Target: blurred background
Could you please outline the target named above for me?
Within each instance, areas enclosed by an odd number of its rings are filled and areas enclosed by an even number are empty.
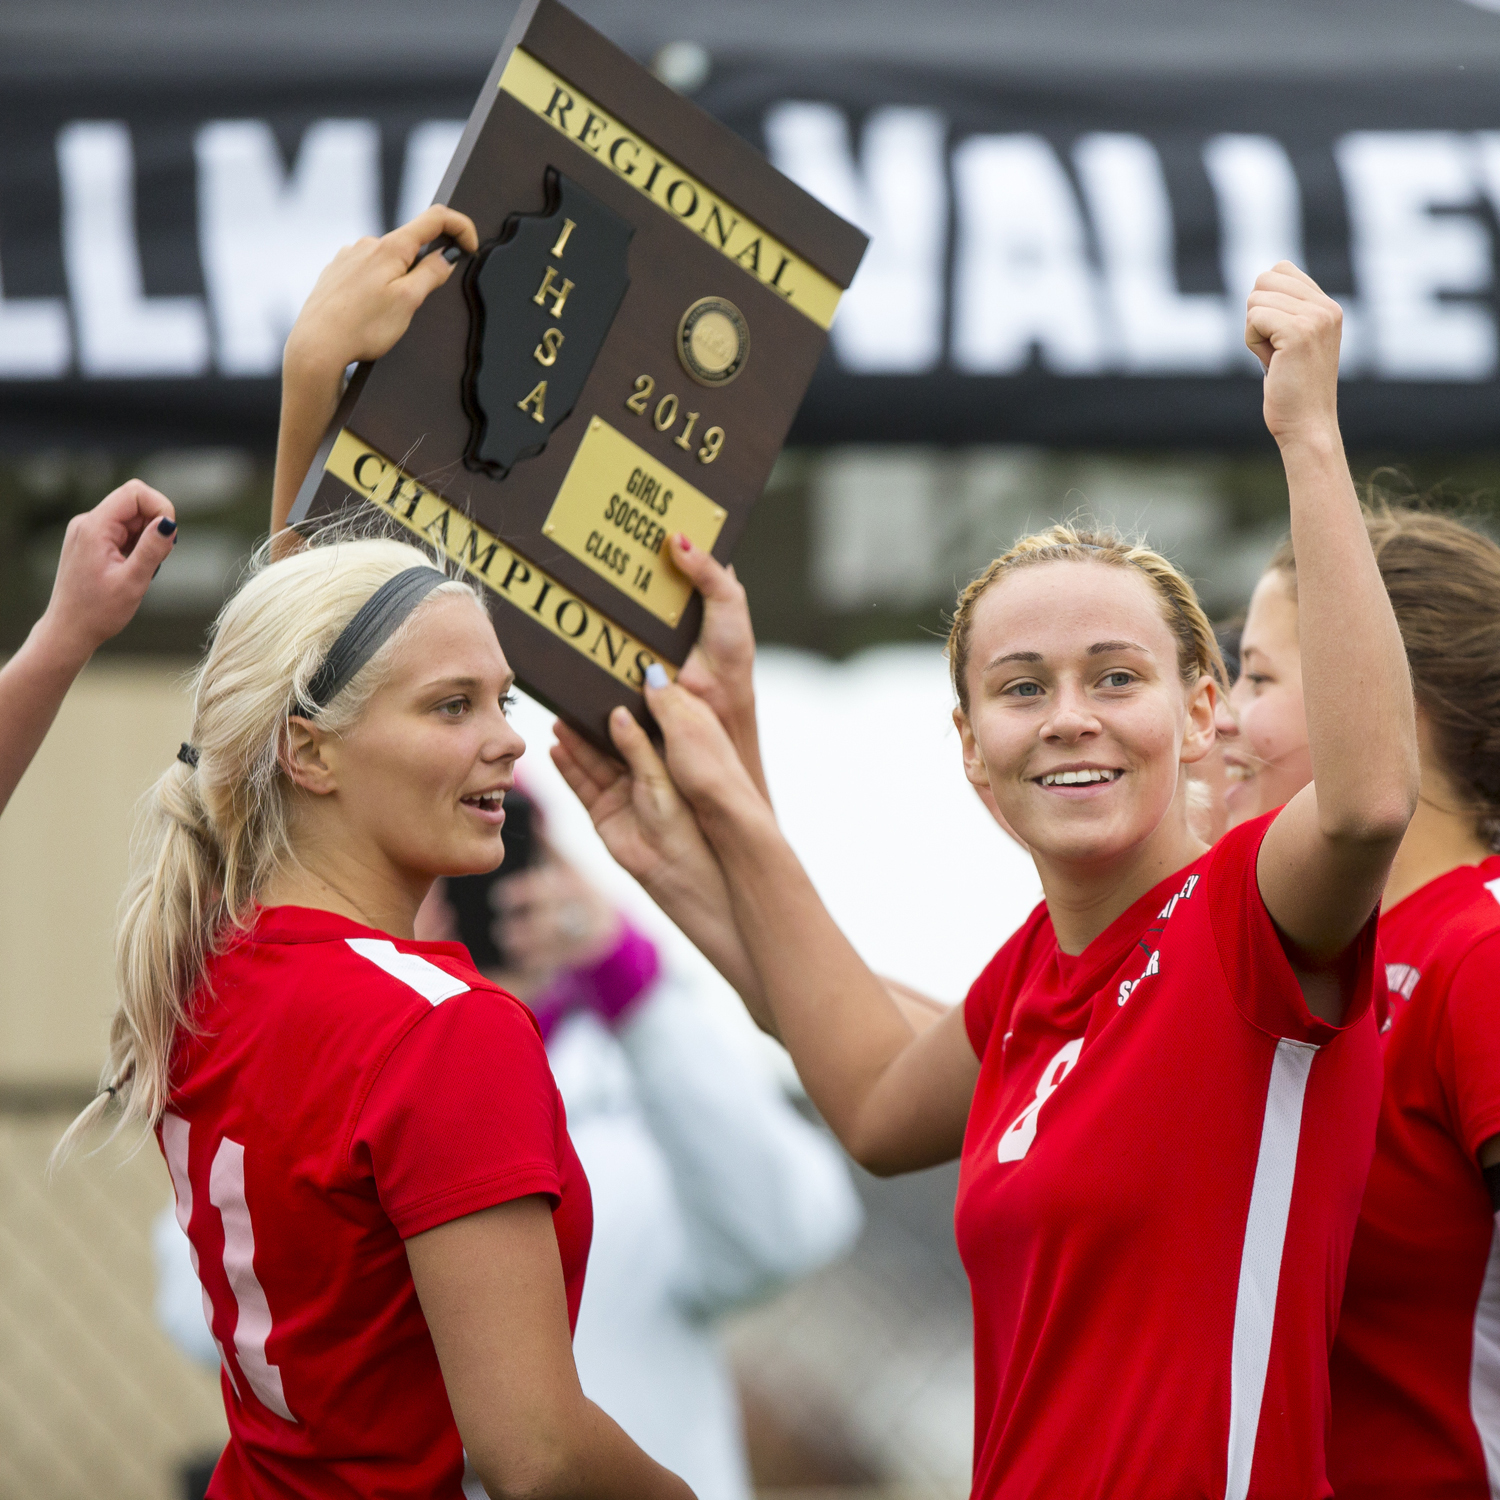
[[[939,642],[957,586],[1023,529],[1080,510],[1142,533],[1186,568],[1219,619],[1239,611],[1285,523],[1282,472],[1260,421],[1258,368],[1241,347],[1243,298],[1257,271],[1284,255],[1305,266],[1345,307],[1343,424],[1356,476],[1440,494],[1488,522],[1500,491],[1497,239],[1500,226],[1500,0],[822,0],[572,0],[576,10],[871,236],[871,248],[833,328],[831,346],[737,555],[759,632],[768,766],[782,818],[846,930],[881,970],[952,1002],[1038,896],[1030,865],[988,821],[962,781]],[[183,1466],[223,1441],[217,1382],[176,1353],[153,1321],[150,1223],[171,1191],[157,1152],[114,1145],[48,1184],[42,1166],[63,1122],[93,1091],[112,994],[109,934],[135,801],[187,732],[183,676],[267,521],[281,342],[317,272],[341,243],[386,229],[427,203],[514,10],[508,0],[56,0],[0,14],[0,651],[13,650],[44,606],[67,518],[136,473],[175,500],[182,538],[135,622],[86,671],[0,826],[0,1497],[176,1497]],[[852,1255],[729,1327],[758,1488],[962,1495],[970,1444],[969,1302],[951,1239],[952,1173],[885,1183],[861,1179],[868,1228]],[[607,858],[546,763],[547,715],[523,703],[530,781],[562,846],[732,1015],[732,999]]]

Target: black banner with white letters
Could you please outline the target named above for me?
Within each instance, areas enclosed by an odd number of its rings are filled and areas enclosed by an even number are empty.
[[[800,441],[1246,446],[1262,443],[1257,367],[1242,346],[1244,296],[1256,272],[1283,255],[1302,264],[1346,306],[1344,425],[1349,444],[1370,451],[1500,445],[1500,379],[1496,251],[1500,229],[1500,94],[1492,77],[1462,72],[1427,79],[1003,80],[892,67],[775,65],[720,59],[698,101],[764,149],[782,170],[872,234],[871,250],[835,321],[831,347],[792,433]],[[342,243],[384,230],[428,201],[483,77],[484,58],[470,75],[220,87],[11,88],[0,102],[0,443],[13,451],[69,444],[132,450],[194,442],[268,447],[274,439],[281,341],[320,268]]]

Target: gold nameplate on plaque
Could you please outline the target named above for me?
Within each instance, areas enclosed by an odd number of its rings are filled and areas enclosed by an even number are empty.
[[[542,529],[545,536],[658,618],[675,626],[692,593],[692,586],[666,556],[669,536],[681,532],[706,552],[713,548],[728,512],[597,416],[592,417]]]

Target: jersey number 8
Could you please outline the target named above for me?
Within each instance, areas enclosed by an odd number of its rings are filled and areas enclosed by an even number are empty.
[[[1029,1150],[1037,1132],[1037,1117],[1041,1108],[1075,1065],[1083,1049],[1083,1038],[1079,1037],[1065,1044],[1053,1057],[1043,1070],[1037,1085],[1035,1097],[1000,1136],[998,1144],[998,1159],[1001,1163],[1022,1160]]]

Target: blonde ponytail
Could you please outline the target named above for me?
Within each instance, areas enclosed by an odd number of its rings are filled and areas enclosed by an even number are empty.
[[[249,579],[221,610],[208,652],[193,680],[192,755],[173,762],[149,792],[132,846],[131,871],[117,923],[116,966],[119,1004],[111,1023],[108,1055],[100,1095],[72,1122],[53,1155],[57,1161],[115,1104],[120,1121],[154,1129],[170,1099],[172,1054],[180,1031],[193,1025],[189,1006],[205,962],[214,950],[253,920],[255,901],[273,874],[296,863],[288,832],[292,787],[281,766],[286,720],[307,697],[308,685],[344,626],[383,583],[408,568],[433,562],[417,548],[393,539],[331,540],[268,564],[264,548]],[[319,714],[319,725],[337,733],[351,728],[384,678],[393,656],[422,605]],[[484,606],[471,586],[453,579],[428,594],[428,599],[461,592]]]

